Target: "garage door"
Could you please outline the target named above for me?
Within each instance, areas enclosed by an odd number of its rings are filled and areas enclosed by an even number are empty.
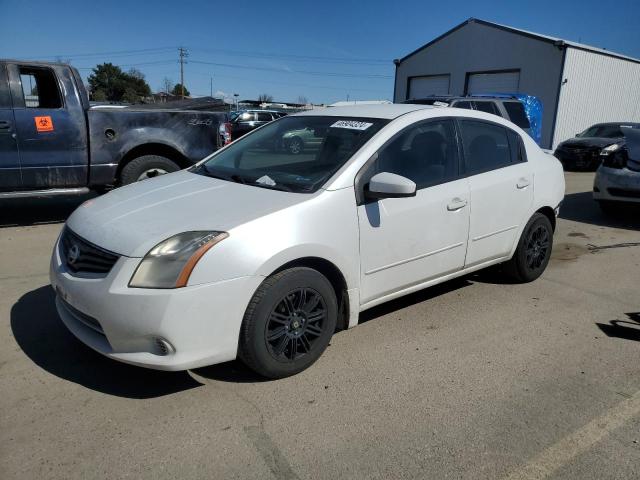
[[[429,76],[425,76],[411,77],[409,80],[409,86],[407,99],[413,99],[425,97],[431,95],[445,95],[449,94],[450,75],[433,75]]]
[[[519,85],[519,72],[503,72],[501,73],[490,73],[468,74],[467,93],[470,94],[493,93],[517,93]]]

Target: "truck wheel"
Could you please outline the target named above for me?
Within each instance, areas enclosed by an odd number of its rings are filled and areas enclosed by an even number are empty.
[[[180,170],[180,167],[174,162],[164,157],[156,155],[145,155],[134,159],[127,164],[122,170],[120,177],[120,184],[125,185]]]

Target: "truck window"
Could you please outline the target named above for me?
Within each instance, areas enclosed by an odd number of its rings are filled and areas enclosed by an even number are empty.
[[[471,102],[467,101],[459,101],[452,105],[452,106],[456,108],[469,109],[473,109]]]
[[[499,116],[501,116],[501,115],[497,107],[494,102],[488,101],[477,101],[476,100],[475,105],[476,110],[492,114]]]
[[[53,109],[62,107],[61,97],[55,75],[50,69],[42,68],[34,68],[20,67],[20,78],[25,106],[28,108],[49,108]]]
[[[520,102],[512,101],[504,102],[503,104],[508,114],[511,121],[519,127],[523,129],[527,129],[530,128],[530,123],[526,115],[523,104]]]

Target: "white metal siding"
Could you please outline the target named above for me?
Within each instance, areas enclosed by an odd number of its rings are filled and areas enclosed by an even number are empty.
[[[566,56],[562,78],[564,83],[561,87],[555,131],[553,138],[553,149],[562,141],[574,136],[593,124],[607,121],[640,122],[640,64],[620,59],[569,47],[566,52]]]
[[[491,73],[469,74],[468,80],[467,93],[471,94],[488,93],[517,93],[519,86],[519,72],[505,72],[501,73]]]
[[[414,99],[432,95],[445,95],[449,94],[450,88],[450,75],[433,75],[429,76],[421,76],[409,78],[409,99]]]

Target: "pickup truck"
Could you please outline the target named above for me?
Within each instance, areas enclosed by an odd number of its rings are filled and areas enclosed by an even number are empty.
[[[91,107],[87,93],[78,71],[67,64],[8,60],[0,60],[0,198],[7,198],[87,193],[90,189],[99,191],[188,167],[232,140],[227,113],[161,109],[147,109],[135,106],[123,108]]]

